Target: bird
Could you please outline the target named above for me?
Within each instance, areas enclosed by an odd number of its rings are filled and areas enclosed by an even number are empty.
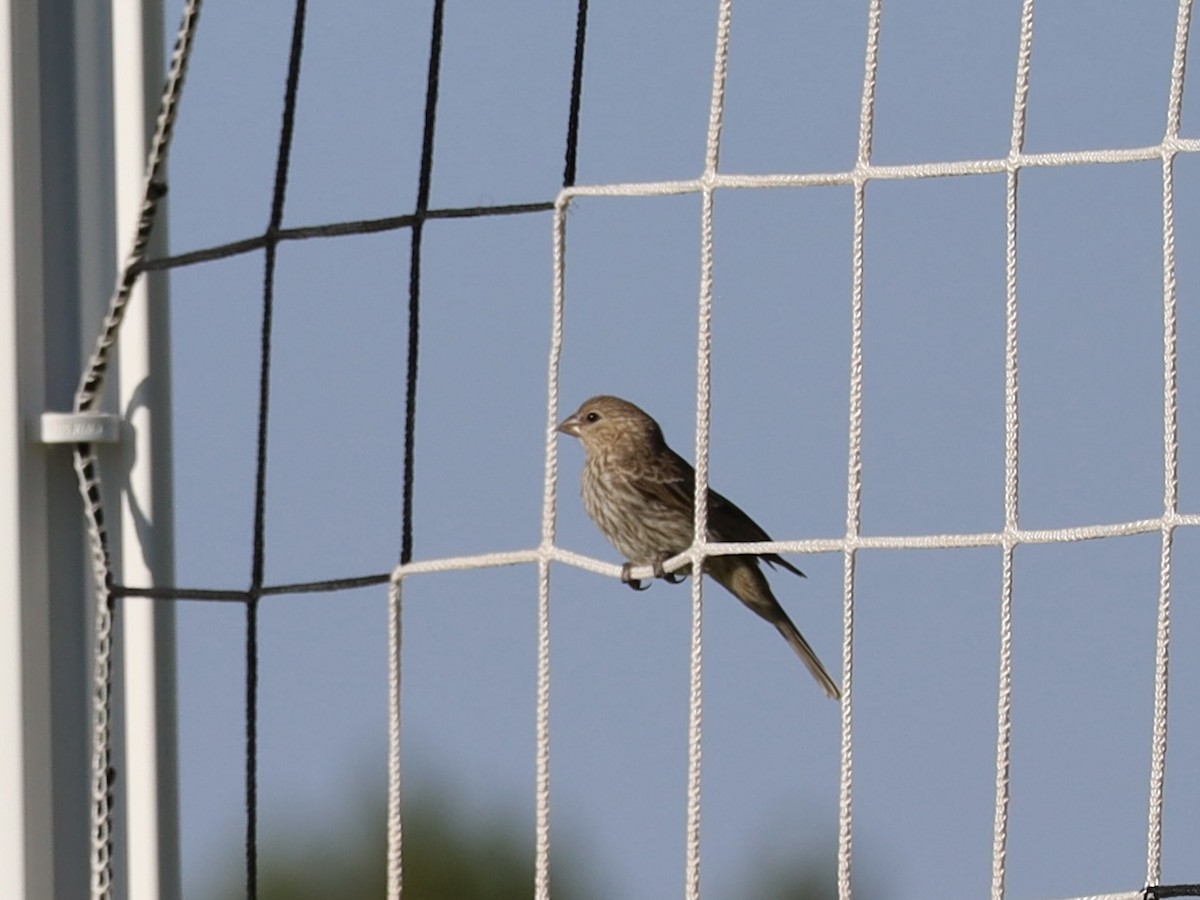
[[[584,509],[609,541],[626,558],[621,579],[638,591],[645,587],[630,575],[633,565],[652,565],[655,576],[677,584],[681,575],[664,572],[663,562],[693,545],[695,474],[691,465],[667,445],[659,424],[638,406],[616,396],[600,395],[590,398],[557,426],[557,431],[579,439],[586,454],[580,485]],[[774,595],[758,561],[806,577],[799,569],[776,553],[711,556],[704,561],[704,571],[755,613],[775,626],[831,699],[840,699],[841,691]],[[731,501],[710,488],[707,493],[708,540],[716,542],[755,542],[772,540],[763,528]]]

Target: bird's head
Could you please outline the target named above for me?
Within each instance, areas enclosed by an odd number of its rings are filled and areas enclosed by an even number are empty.
[[[658,448],[663,444],[662,431],[655,420],[634,404],[617,397],[602,395],[586,400],[576,412],[559,424],[557,431],[579,438],[588,454],[607,454]]]

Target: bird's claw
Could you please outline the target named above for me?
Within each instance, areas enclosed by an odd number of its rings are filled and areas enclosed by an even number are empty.
[[[622,582],[628,585],[634,590],[643,591],[649,588],[650,584],[644,584],[641,579],[633,578],[631,574],[633,566],[633,562],[627,562],[622,565],[621,576]],[[684,579],[683,575],[673,572],[669,573],[664,570],[663,560],[656,560],[652,565],[654,578],[664,580],[668,583],[673,584],[681,583]]]
[[[640,579],[636,579],[631,576],[631,572],[633,565],[631,562],[627,562],[622,566],[621,577],[622,582],[626,584],[636,591],[643,591],[649,588],[649,585],[644,585]]]
[[[663,560],[657,560],[653,565],[654,576],[665,581],[670,584],[679,584],[684,580],[684,576],[674,572],[669,573],[664,570]]]

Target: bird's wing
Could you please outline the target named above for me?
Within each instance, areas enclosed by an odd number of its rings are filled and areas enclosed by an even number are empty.
[[[655,459],[654,464],[645,468],[637,480],[637,489],[651,500],[686,510],[690,516],[694,508],[695,477],[693,467],[669,447]],[[708,527],[713,540],[724,542],[751,542],[772,540],[768,533],[733,502],[710,488],[708,494]],[[760,558],[773,567],[779,566],[801,577],[805,577],[801,570],[777,554],[761,554]]]
[[[773,540],[764,529],[734,503],[710,488],[708,519],[710,532],[716,540],[731,542],[752,542]],[[778,554],[759,554],[761,559],[773,567],[779,566],[801,577],[805,577],[803,572]]]
[[[654,457],[650,463],[639,468],[634,484],[637,490],[650,501],[676,509],[685,510],[690,517],[694,508],[694,470],[686,461],[668,447]]]

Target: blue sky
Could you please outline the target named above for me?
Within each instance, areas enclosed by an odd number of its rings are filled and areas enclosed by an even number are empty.
[[[1161,166],[1156,162],[1023,172],[1019,229],[1021,525],[1029,529],[1101,524],[1159,516],[1163,507]],[[1004,176],[869,184],[866,203],[863,533],[873,535],[999,531],[1004,515]],[[1053,898],[1138,888],[1144,879],[1159,538],[1155,535],[1016,549],[1010,897]],[[1001,551],[985,549],[862,552],[858,561],[855,661],[855,872],[887,897],[976,896],[990,887]],[[779,539],[837,538],[845,533],[852,190],[828,187],[717,193],[710,480]],[[409,232],[285,243],[277,269],[266,546],[269,583],[387,572],[399,556]],[[414,517],[416,559],[535,547],[540,526],[552,274],[550,213],[426,225]],[[600,865],[608,895],[641,900],[683,894],[689,589],[659,584],[638,595],[613,581],[561,566],[552,570],[552,825]],[[711,584],[705,591],[704,896],[727,897],[766,860],[823,854],[832,869],[837,819],[839,714],[771,629]],[[536,570],[531,567],[414,577],[406,588],[403,719],[406,785],[447,784],[470,813],[518,809],[532,839]],[[386,587],[268,599],[261,604],[260,841],[280,847],[384,784],[387,716]],[[700,199],[581,198],[568,214],[563,406],[612,392],[643,405],[687,457],[693,445]],[[415,205],[431,4],[311,4],[285,226],[405,214]],[[243,589],[249,582],[262,254],[176,270],[171,283],[179,584]],[[447,4],[431,207],[552,200],[561,182],[574,24],[573,4]],[[206,5],[171,155],[170,248],[178,252],[261,233],[268,219],[291,20],[289,3]],[[865,3],[805,2],[735,5],[721,171],[840,172],[854,166],[867,16]],[[717,5],[621,0],[591,7],[580,133],[579,184],[692,178],[703,168]],[[883,9],[873,161],[896,164],[1001,157],[1008,151],[1020,5],[919,1]],[[1164,132],[1176,8],[1168,4],[1038,5],[1026,149],[1034,152],[1156,145]],[[178,612],[181,788],[185,895],[202,896],[241,858],[243,611],[230,605],[182,603]],[[1199,879],[1192,852],[1200,839],[1200,699],[1197,534],[1176,534],[1164,882]],[[1197,511],[1197,286],[1198,161],[1184,154],[1176,164],[1180,338],[1181,508]],[[809,578],[773,577],[778,597],[833,671],[840,668],[842,556],[827,553],[795,559]],[[563,440],[557,540],[569,549],[618,562],[577,502],[580,449]],[[1185,90],[1184,136],[1196,134]]]

